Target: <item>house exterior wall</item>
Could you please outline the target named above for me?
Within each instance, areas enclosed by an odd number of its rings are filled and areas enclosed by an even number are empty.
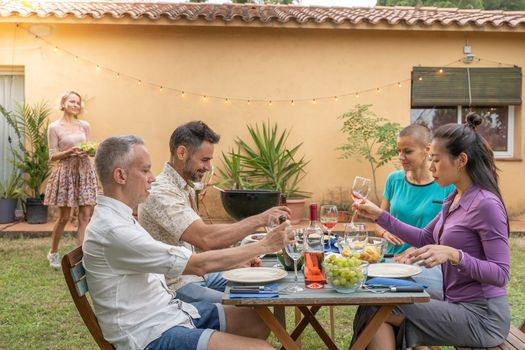
[[[515,33],[396,30],[375,30],[173,26],[98,24],[21,24],[41,36],[47,43],[12,23],[1,23],[0,28],[0,66],[25,66],[25,95],[29,103],[47,99],[52,105],[67,88],[76,90],[86,97],[87,113],[82,117],[91,123],[93,140],[100,141],[111,135],[136,134],[144,137],[152,156],[154,172],[158,173],[169,156],[168,139],[175,127],[190,120],[202,119],[223,137],[215,152],[215,167],[220,165],[220,154],[233,146],[235,137],[247,138],[246,125],[268,120],[278,123],[281,128],[292,129],[289,146],[303,141],[302,151],[310,161],[302,188],[313,193],[312,201],[322,201],[328,190],[341,186],[349,188],[355,175],[372,176],[367,165],[356,160],[341,160],[336,148],[346,141],[340,130],[342,122],[338,117],[358,104],[372,104],[371,110],[378,115],[406,126],[410,121],[410,74],[413,66],[442,66],[461,59],[466,39],[477,57],[525,67],[525,33]],[[525,182],[520,180],[525,173],[522,118],[522,107],[516,107],[516,161],[498,161],[504,198],[511,214],[525,207]],[[388,172],[394,170],[394,162],[378,170],[378,183],[381,191]],[[96,63],[122,74],[120,78],[105,69],[95,70]],[[477,67],[498,65],[487,60],[470,65]],[[295,100],[294,106],[289,102],[257,102],[256,100]],[[163,93],[156,87],[147,86],[149,81],[165,87]],[[141,86],[124,75],[133,76],[144,81]],[[198,96],[191,96],[189,92],[210,96],[205,102]],[[221,206],[211,199],[209,206],[213,211]],[[229,104],[212,96],[230,97]],[[316,97],[316,103],[297,100]],[[252,99],[251,103],[236,101],[235,98]],[[70,52],[54,51],[53,44]],[[168,88],[184,89],[185,96]],[[340,96],[336,102],[333,98],[318,99],[322,96]],[[52,119],[60,117],[59,111],[55,110]],[[211,191],[208,198],[217,198],[217,194]],[[359,99],[353,95],[356,91],[360,92]],[[381,94],[374,90],[381,86]]]

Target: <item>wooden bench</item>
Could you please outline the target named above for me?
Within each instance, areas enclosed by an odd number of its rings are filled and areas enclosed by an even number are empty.
[[[115,348],[108,342],[104,338],[96,317],[86,295],[88,291],[88,286],[86,280],[85,271],[82,264],[83,253],[81,247],[78,247],[64,256],[61,263],[63,273],[72,298],[82,319],[101,350],[111,350]]]
[[[511,325],[510,331],[508,336],[504,343],[498,346],[489,348],[480,348],[460,347],[456,347],[457,350],[517,350],[525,350],[525,320],[519,329]]]

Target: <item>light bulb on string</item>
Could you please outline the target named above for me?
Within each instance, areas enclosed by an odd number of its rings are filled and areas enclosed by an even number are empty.
[[[443,73],[443,68],[440,68],[438,71],[440,74]]]
[[[101,69],[100,65],[97,64],[96,69],[98,71],[102,70]]]
[[[202,98],[205,103],[207,100],[207,96],[204,95]]]
[[[272,106],[272,102],[271,99],[268,103],[269,106]]]
[[[355,94],[356,99],[357,98],[359,98],[359,94],[357,91]]]
[[[423,79],[422,76],[419,76],[418,79],[420,81],[424,80]]]
[[[77,62],[78,60],[78,56],[74,56],[74,61]]]
[[[53,49],[54,52],[58,52],[58,48],[56,45]]]
[[[181,91],[181,97],[184,97],[185,96],[185,92],[183,91]]]
[[[137,83],[140,87],[142,85],[142,81],[140,80],[139,79]]]
[[[247,100],[247,104],[250,105],[251,103],[251,101],[249,100]]]
[[[291,100],[291,105],[294,106],[295,104],[294,100]]]
[[[377,93],[381,93],[381,92],[380,88],[377,88],[376,91]]]
[[[312,103],[315,104],[317,103],[315,97],[313,100],[312,98]]]
[[[229,104],[229,100],[227,97],[225,100],[225,104]]]
[[[116,73],[116,78],[119,79],[120,78],[120,74],[118,73]]]
[[[159,92],[163,92],[163,87],[161,86],[160,85]]]
[[[334,96],[334,101],[337,102],[338,102],[338,97],[336,96]]]
[[[398,82],[397,85],[400,89],[402,86],[401,82]]]

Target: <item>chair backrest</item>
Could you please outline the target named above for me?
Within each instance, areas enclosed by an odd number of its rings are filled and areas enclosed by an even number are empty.
[[[79,313],[91,334],[101,349],[108,350],[115,349],[112,345],[104,339],[99,325],[90,303],[86,296],[88,289],[85,273],[82,263],[83,252],[81,246],[63,256],[61,264],[64,276],[71,295]]]

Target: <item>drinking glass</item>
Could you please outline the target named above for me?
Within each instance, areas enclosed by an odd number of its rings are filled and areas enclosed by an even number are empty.
[[[371,187],[371,180],[357,175],[354,179],[352,189],[352,193],[351,195],[354,202],[359,201],[368,197]],[[353,224],[355,219],[357,215],[355,211],[353,215],[352,214],[351,224]]]
[[[291,243],[286,245],[285,249],[288,255],[293,259],[294,267],[294,273],[295,277],[294,281],[294,285],[286,287],[283,291],[293,293],[300,292],[304,290],[298,283],[297,262],[303,252],[304,248],[304,234],[302,230],[292,230],[293,234],[294,241]]]
[[[344,236],[344,244],[350,251],[350,253],[361,253],[367,245],[368,239],[368,232],[366,228],[366,225],[362,224],[354,224],[350,223],[345,225]]]
[[[336,225],[338,220],[338,211],[336,205],[322,205],[321,208],[320,217],[320,221],[328,233],[328,245],[329,249],[328,253],[332,253],[331,240],[331,232]]]
[[[279,216],[274,214],[270,215],[269,215],[267,223],[265,228],[267,233],[268,233],[279,225]],[[277,258],[276,257],[277,260],[275,264],[272,266],[275,268],[284,268]]]

